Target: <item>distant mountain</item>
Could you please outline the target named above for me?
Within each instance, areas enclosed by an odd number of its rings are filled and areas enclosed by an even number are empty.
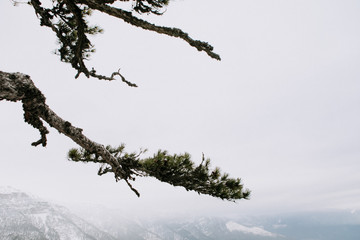
[[[220,239],[223,240],[360,240],[360,212],[354,211],[309,212],[276,215],[254,216],[245,216],[228,218],[222,217],[205,217],[193,219],[175,218],[169,219],[136,220],[126,219],[122,213],[112,209],[101,208],[97,207],[97,211],[85,211],[77,213],[104,231],[119,239],[140,240],[216,240]]]
[[[0,187],[0,240],[136,240],[341,240],[360,240],[360,212],[350,212],[340,211],[336,212],[308,213],[302,213],[274,216],[252,216],[233,218],[221,218],[205,217],[193,219],[184,219],[184,218],[140,220],[127,219],[124,215],[115,210],[97,206],[85,208],[83,212],[78,210],[76,215],[65,208],[36,198],[10,187]]]
[[[99,228],[118,239],[135,240],[219,240],[282,240],[289,240],[285,236],[265,229],[260,225],[248,224],[240,224],[243,222],[232,219],[224,218],[203,217],[190,219],[178,218],[147,219],[128,219],[122,212],[112,209],[102,208],[97,206],[90,208],[94,210],[89,212],[87,207],[81,210],[77,207],[76,213]]]
[[[85,221],[71,213],[66,209],[34,198],[18,190],[7,187],[2,187],[0,190],[0,239],[3,240],[94,240],[98,239],[109,240],[114,240],[116,239]]]
[[[206,218],[205,217],[192,220],[183,220],[181,221],[177,220],[167,221],[165,220],[148,224],[147,229],[159,236],[158,240],[168,240],[172,239],[189,240],[216,240],[220,239],[229,240],[265,240],[269,239],[274,240],[283,240],[287,239],[286,237],[269,231],[260,226],[246,226],[232,220],[219,218]],[[150,239],[145,236],[144,239]]]

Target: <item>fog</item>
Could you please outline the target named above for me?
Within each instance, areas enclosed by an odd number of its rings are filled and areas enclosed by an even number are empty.
[[[0,70],[10,72],[22,72],[30,75],[36,85],[46,95],[48,105],[63,118],[84,130],[84,135],[101,144],[119,145],[124,142],[130,152],[146,148],[151,155],[159,149],[165,149],[172,153],[188,152],[198,164],[203,153],[212,160],[213,167],[218,166],[232,177],[241,177],[245,187],[252,190],[251,199],[232,203],[186,191],[179,187],[174,187],[150,178],[137,179],[132,185],[142,194],[138,199],[123,181],[116,183],[113,176],[97,176],[98,165],[68,162],[66,158],[67,151],[77,145],[51,128],[47,147],[31,147],[31,142],[38,140],[38,132],[23,121],[21,103],[0,102],[0,145],[1,153],[0,184],[12,186],[46,199],[69,205],[97,205],[120,209],[128,214],[173,215],[209,214],[213,215],[336,209],[360,209],[359,173],[360,163],[360,80],[360,14],[360,3],[356,1],[323,0],[229,1],[198,0],[194,1],[171,1],[163,16],[140,16],[159,25],[179,27],[196,39],[210,42],[223,61],[217,61],[191,47],[182,40],[138,29],[114,18],[95,13],[90,22],[101,26],[105,31],[92,39],[97,51],[92,57],[87,66],[97,68],[98,72],[107,74],[121,68],[121,73],[129,80],[138,84],[138,88],[130,88],[120,81],[107,82],[84,78],[74,79],[76,73],[69,64],[61,63],[58,56],[52,53],[57,48],[55,36],[50,30],[39,26],[39,21],[31,8],[25,4],[14,7],[10,1],[0,1],[0,27],[2,31],[0,49]]]

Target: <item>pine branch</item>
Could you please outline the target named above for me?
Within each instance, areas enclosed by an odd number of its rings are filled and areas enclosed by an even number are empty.
[[[87,36],[102,32],[102,29],[96,27],[91,27],[85,19],[91,15],[92,10],[97,10],[120,19],[134,26],[158,33],[182,39],[199,51],[204,51],[211,57],[220,61],[220,56],[213,52],[213,47],[206,42],[192,39],[188,34],[177,28],[173,28],[158,26],[136,17],[130,12],[108,5],[117,1],[115,0],[76,0],[52,1],[53,7],[48,8],[42,7],[42,0],[30,0],[29,2],[35,11],[40,20],[40,25],[48,27],[56,34],[60,48],[55,52],[60,56],[61,61],[69,63],[77,72],[74,78],[78,78],[82,73],[87,77],[93,77],[102,80],[113,81],[116,76],[120,76],[121,80],[129,86],[133,87],[137,87],[137,85],[126,80],[125,77],[118,72],[114,72],[109,76],[97,74],[95,69],[89,70],[84,61],[95,51],[94,47]],[[160,15],[163,14],[159,10],[168,4],[168,0],[134,0],[135,3],[133,9],[140,13],[152,13]]]
[[[213,47],[206,42],[201,41],[192,39],[188,34],[177,28],[172,28],[160,26],[150,23],[144,20],[138,18],[132,15],[132,13],[121,9],[117,8],[104,4],[100,4],[94,0],[78,0],[78,2],[86,5],[93,9],[99,10],[99,11],[115,17],[123,20],[128,23],[137,27],[143,28],[143,29],[156,32],[160,34],[164,34],[170,36],[180,38],[187,42],[190,45],[194,47],[199,51],[203,51],[207,53],[210,57],[217,60],[221,60],[220,56],[213,52]]]
[[[115,80],[115,76],[120,76],[121,80],[129,86],[132,87],[137,87],[137,85],[126,80],[124,76],[119,73],[119,71],[115,72],[108,76],[97,74],[95,69],[89,70],[83,61],[88,58],[90,53],[94,52],[93,46],[87,36],[87,34],[96,34],[101,32],[102,30],[97,27],[90,27],[84,18],[92,13],[89,9],[85,8],[80,9],[73,1],[67,0],[60,2],[54,1],[54,5],[53,8],[42,8],[40,0],[31,0],[30,2],[40,20],[40,25],[48,27],[56,34],[60,47],[56,52],[64,62],[70,63],[73,68],[77,70],[76,79],[82,72],[87,77],[93,77],[102,80],[106,80],[110,81]]]
[[[205,160],[204,155],[200,165],[196,166],[189,154],[171,155],[166,152],[168,151],[159,151],[154,156],[140,161],[142,169],[147,175],[154,177],[161,181],[166,182],[174,186],[182,186],[188,191],[194,191],[200,194],[205,194],[225,200],[234,201],[240,199],[248,199],[250,195],[250,191],[248,189],[244,189],[239,178],[234,179],[228,177],[228,174],[224,173],[222,174],[219,168],[215,168],[214,170],[210,170],[210,159]]]
[[[124,145],[114,148],[110,146],[105,147],[89,139],[82,133],[82,129],[75,127],[69,122],[59,117],[46,103],[46,99],[39,89],[33,83],[29,76],[21,73],[8,73],[0,71],[0,100],[17,101],[21,101],[23,105],[25,121],[40,131],[41,139],[31,144],[35,146],[41,144],[46,147],[46,136],[49,132],[43,124],[44,121],[57,130],[71,139],[81,147],[81,149],[71,149],[68,154],[68,159],[77,162],[91,162],[101,164],[98,174],[103,175],[109,173],[113,173],[116,181],[123,180],[127,183],[131,190],[139,196],[139,192],[131,185],[129,181],[133,181],[138,176],[151,176],[175,186],[181,186],[188,190],[196,191],[200,194],[205,194],[227,200],[232,201],[243,198],[247,199],[250,194],[250,190],[244,190],[240,180],[228,178],[228,174],[221,174],[219,168],[210,171],[210,160],[203,157],[201,164],[197,166],[192,161],[189,154],[174,155],[170,155],[165,151],[160,151],[152,157],[144,159],[139,158],[144,151],[137,153],[129,153],[125,152]]]
[[[175,186],[181,186],[185,189],[231,201],[244,198],[248,199],[251,191],[244,189],[239,178],[229,178],[227,173],[222,174],[219,168],[210,169],[210,160],[203,157],[201,164],[197,166],[191,159],[189,154],[171,155],[164,151],[160,151],[152,157],[143,159],[139,158],[144,151],[137,153],[128,153],[124,151],[124,145],[114,148],[110,146],[106,147],[89,139],[82,133],[82,129],[75,127],[69,122],[59,117],[46,103],[45,97],[35,85],[28,75],[20,73],[8,73],[0,71],[0,100],[19,101],[23,102],[24,120],[40,132],[40,139],[31,144],[46,146],[47,142],[46,136],[49,132],[43,123],[46,122],[61,133],[70,138],[82,148],[80,149],[71,149],[68,154],[68,159],[77,162],[91,162],[100,164],[98,175],[113,173],[116,181],[124,180],[132,191],[139,196],[139,192],[129,183],[137,177],[151,176]],[[88,35],[99,33],[101,29],[89,26],[85,18],[91,14],[91,8],[123,20],[127,23],[148,30],[182,39],[200,51],[205,51],[210,57],[220,60],[220,56],[213,52],[213,47],[207,43],[190,38],[188,34],[180,29],[158,26],[133,16],[131,12],[109,6],[117,0],[52,0],[53,8],[43,8],[40,0],[29,0],[40,20],[40,24],[49,28],[56,34],[60,46],[57,52],[62,61],[70,63],[77,72],[76,78],[82,73],[86,76],[111,81],[118,75],[123,82],[132,87],[136,87],[136,84],[130,82],[118,71],[108,76],[97,74],[95,69],[88,70],[84,62],[94,50]],[[133,0],[135,4],[132,9],[140,13],[147,13],[162,14],[159,10],[168,4],[168,0]]]
[[[163,182],[169,183],[174,186],[179,186],[183,187],[188,191],[194,191],[200,194],[205,194],[225,200],[234,201],[240,199],[248,199],[250,195],[250,190],[244,189],[240,179],[229,178],[227,173],[222,174],[219,168],[215,168],[214,170],[210,170],[210,159],[203,158],[201,164],[196,167],[189,154],[171,155],[164,151],[160,151],[152,157],[143,159],[139,158],[143,152],[130,154],[124,151],[124,144],[116,148],[109,146],[105,147],[117,160],[128,177],[125,180],[131,189],[139,196],[138,191],[131,186],[128,180],[135,180],[135,176],[149,176],[154,177]],[[77,162],[92,162],[101,164],[98,174],[103,175],[107,173],[112,173],[116,174],[116,170],[106,164],[102,157],[83,149],[71,149],[68,154],[68,159]]]
[[[43,146],[46,146],[46,134],[48,133],[47,129],[43,126],[43,121],[47,122],[52,127],[56,129],[61,133],[72,139],[76,143],[87,151],[101,157],[105,163],[114,169],[115,177],[116,181],[123,179],[128,179],[129,177],[115,157],[102,145],[91,140],[82,133],[82,129],[75,127],[69,122],[59,117],[46,103],[46,99],[39,89],[33,83],[29,76],[21,73],[8,73],[0,71],[0,100],[17,101],[21,101],[23,105],[25,121],[27,122],[40,131],[41,139],[32,145],[37,145],[41,142]],[[27,115],[31,116],[32,121],[27,121]]]

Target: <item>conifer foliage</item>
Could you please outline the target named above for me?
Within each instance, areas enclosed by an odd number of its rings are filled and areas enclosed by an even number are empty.
[[[162,11],[168,3],[168,0],[75,0],[30,0],[29,3],[34,8],[35,12],[40,20],[40,25],[48,27],[55,33],[59,43],[59,47],[56,52],[60,57],[61,61],[69,63],[77,71],[76,78],[81,74],[85,74],[85,76],[97,78],[103,80],[114,80],[114,76],[119,76],[128,86],[136,87],[136,84],[129,82],[117,71],[108,76],[97,74],[94,68],[89,70],[84,61],[89,58],[91,53],[95,51],[94,47],[87,36],[102,32],[102,29],[97,26],[90,26],[86,18],[90,16],[94,10],[116,17],[130,24],[144,29],[171,36],[181,38],[200,51],[204,51],[211,57],[220,60],[220,56],[213,52],[213,47],[207,43],[190,38],[187,33],[183,32],[181,29],[158,26],[138,18],[129,12],[111,5],[117,2],[133,2],[132,8],[134,12],[142,14],[144,13],[160,15],[164,12]],[[43,7],[45,1],[50,2],[52,7]]]
[[[203,157],[201,163],[197,166],[192,160],[188,153],[171,155],[166,151],[159,151],[151,157],[142,158],[144,151],[137,153],[126,153],[124,145],[118,147],[104,146],[93,141],[83,134],[83,129],[74,126],[68,121],[61,119],[46,103],[46,98],[35,85],[30,76],[22,73],[9,73],[0,71],[0,100],[19,101],[23,102],[24,120],[35,128],[39,130],[41,137],[37,142],[33,143],[34,146],[47,144],[46,136],[49,132],[43,122],[47,122],[50,126],[70,138],[82,148],[68,151],[68,159],[77,162],[90,162],[100,164],[98,174],[114,173],[116,181],[124,180],[133,191],[139,196],[139,192],[129,183],[137,177],[150,176],[174,186],[181,186],[188,190],[195,191],[200,194],[205,194],[226,200],[233,201],[244,198],[249,199],[250,191],[244,188],[239,178],[229,178],[227,174],[222,174],[219,168],[210,169],[210,160]],[[90,71],[85,62],[95,50],[95,49],[88,37],[101,32],[101,28],[97,26],[90,26],[87,20],[93,11],[98,11],[122,20],[127,23],[140,28],[162,34],[182,39],[199,51],[203,51],[212,58],[220,61],[220,56],[213,52],[213,47],[206,42],[192,39],[187,33],[177,28],[159,26],[138,18],[133,14],[153,14],[160,15],[165,12],[165,7],[169,4],[169,0],[29,0],[28,5],[32,7],[40,21],[40,25],[50,28],[56,35],[59,46],[56,52],[63,62],[70,63],[71,67],[77,71],[75,78],[81,74],[101,80],[114,80],[117,75],[123,82],[132,87],[137,87],[137,85],[127,80],[118,70],[109,75],[102,75],[97,73],[93,66]],[[127,11],[117,6],[121,2],[132,2],[132,11]]]
[[[145,151],[130,154],[124,151],[125,145],[114,148],[108,145],[106,149],[115,157],[125,174],[117,173],[117,170],[108,165],[98,154],[89,152],[84,149],[71,149],[68,154],[68,159],[77,162],[93,162],[102,164],[101,165],[97,174],[102,175],[110,172],[114,173],[115,177],[117,181],[122,179],[126,181],[130,188],[139,196],[139,192],[129,183],[129,180],[135,180],[135,176],[149,176],[154,177],[163,182],[166,182],[174,186],[183,186],[187,191],[191,190],[201,194],[205,194],[231,201],[244,198],[248,199],[250,194],[250,190],[244,190],[240,179],[229,178],[227,173],[222,174],[218,167],[210,171],[210,159],[205,159],[203,155],[202,161],[198,166],[191,160],[191,156],[187,153],[170,155],[167,151],[159,151],[151,157],[141,159],[140,157]]]

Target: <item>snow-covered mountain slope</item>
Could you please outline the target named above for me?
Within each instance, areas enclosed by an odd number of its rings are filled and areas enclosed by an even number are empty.
[[[0,190],[0,239],[5,240],[22,239],[26,240],[30,239],[39,240],[93,240],[97,239],[114,240],[114,238],[78,217],[72,214],[65,208],[48,203],[29,196],[29,195],[20,191],[7,187],[2,187]]]
[[[234,220],[230,220],[225,218],[219,218],[205,217],[189,219],[179,218],[168,218],[158,219],[156,218],[148,220],[141,219],[135,220],[128,219],[120,212],[115,210],[103,209],[104,210],[91,212],[87,211],[77,213],[82,217],[118,239],[141,240],[215,240],[219,239],[224,240],[284,240],[288,239],[280,234],[273,233],[264,229],[260,226],[251,225],[241,225]],[[238,228],[242,226],[242,229]]]
[[[52,204],[10,187],[0,187],[0,240],[107,240],[242,240],[307,240],[311,239],[322,240],[360,240],[360,212],[350,211],[300,213],[274,216],[241,216],[237,218],[213,217],[205,217],[188,219],[184,218],[167,218],[139,219],[135,220],[127,218],[123,213],[116,210],[97,206],[83,206],[83,211],[77,209],[75,214],[64,207]]]
[[[244,226],[232,220],[221,218],[204,217],[191,220],[183,220],[181,221],[177,220],[157,222],[148,225],[153,226],[147,228],[155,232],[163,239],[195,240],[213,240],[217,239],[236,240],[265,240],[269,239],[276,240],[285,240],[286,238],[280,235],[268,231],[260,227],[252,226]]]
[[[0,194],[9,194],[14,193],[21,192],[21,191],[9,186],[0,186]]]
[[[227,229],[232,232],[234,231],[238,231],[246,234],[253,235],[269,237],[275,237],[279,235],[272,233],[260,227],[247,227],[243,225],[237,223],[233,221],[230,221],[226,223],[226,225]]]
[[[229,218],[221,217],[204,217],[191,219],[171,217],[159,219],[155,217],[149,220],[140,219],[135,221],[127,218],[120,211],[99,208],[97,212],[93,212],[86,211],[86,215],[79,212],[80,215],[104,231],[119,239],[140,240],[215,240],[219,239],[224,240],[310,240],[356,240],[360,239],[360,212],[353,211],[309,212],[260,216],[242,216]]]

